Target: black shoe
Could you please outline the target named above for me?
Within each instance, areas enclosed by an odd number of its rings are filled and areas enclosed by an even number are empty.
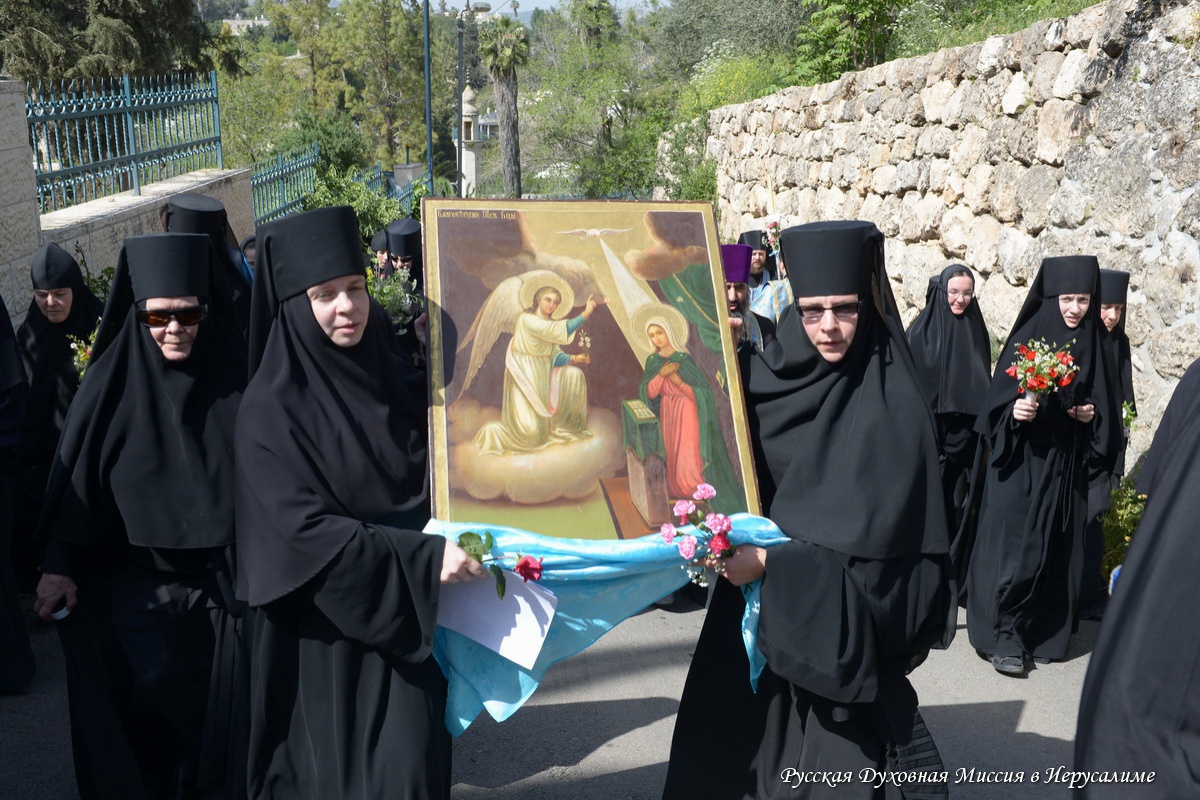
[[[1023,660],[1019,657],[994,655],[991,658],[991,663],[995,670],[1000,673],[1009,676],[1024,676],[1026,671]]]

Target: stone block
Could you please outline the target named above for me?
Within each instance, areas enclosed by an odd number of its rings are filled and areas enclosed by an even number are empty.
[[[969,209],[961,205],[955,205],[947,210],[942,216],[940,224],[940,232],[943,249],[949,254],[956,257],[964,257],[970,244],[972,225],[975,217]]]
[[[1077,228],[1083,225],[1092,215],[1094,208],[1093,200],[1085,193],[1077,182],[1072,180],[1063,180],[1051,201],[1051,222],[1056,226],[1067,228]]]
[[[1058,178],[1055,170],[1045,165],[1037,165],[1027,170],[1021,177],[1018,187],[1018,200],[1021,210],[1020,224],[1030,235],[1036,235],[1050,223],[1050,203],[1058,187]]]
[[[1030,107],[1016,118],[1011,126],[1007,128],[1004,143],[1004,150],[1010,158],[1024,165],[1030,165],[1034,163],[1039,142],[1038,134],[1042,109],[1035,107]]]
[[[1102,3],[1088,8],[1073,15],[1066,20],[1066,27],[1064,33],[1066,44],[1073,48],[1087,48],[1100,29],[1105,18],[1106,6]]]
[[[928,191],[938,193],[942,192],[945,188],[946,181],[952,170],[949,159],[945,158],[935,158],[929,160],[929,182]]]
[[[1001,339],[1006,339],[1028,291],[1024,286],[1013,286],[1002,273],[995,272],[987,278],[977,290],[980,309],[991,335]]]
[[[1053,97],[1053,88],[1066,57],[1063,53],[1054,51],[1045,51],[1039,55],[1032,71],[1032,75],[1029,79],[1033,101],[1040,104]]]
[[[896,177],[897,167],[891,164],[885,164],[874,170],[872,176],[871,190],[877,194],[883,195],[889,192]]]
[[[876,224],[887,237],[894,237],[898,235],[899,229],[898,220],[901,207],[901,199],[895,195],[886,195],[883,199],[878,215],[874,219]]]
[[[982,160],[988,135],[988,131],[977,125],[971,124],[964,128],[958,138],[957,143],[951,146],[949,156],[952,165],[959,174],[965,176],[969,174],[973,167]]]
[[[948,158],[955,139],[954,133],[945,127],[939,126],[929,126],[918,137],[916,153],[921,156],[929,156],[941,158]]]
[[[896,173],[889,192],[902,194],[909,191],[917,188],[920,171],[918,162],[912,161],[904,161],[896,165]]]
[[[955,128],[959,127],[968,95],[975,81],[965,80],[958,84],[954,92],[947,101],[942,111],[941,120],[944,125],[950,128]]]
[[[1200,358],[1200,328],[1194,321],[1184,321],[1155,333],[1149,337],[1148,350],[1153,363],[1154,370],[1161,376],[1171,378],[1180,378],[1195,359]]]
[[[899,225],[899,237],[907,243],[937,239],[945,205],[939,196],[931,194],[922,195],[914,191],[907,194],[902,198]]]
[[[1029,74],[1033,72],[1038,59],[1046,49],[1046,32],[1050,25],[1051,20],[1039,20],[1024,31],[1013,35],[1022,37],[1021,70]]]
[[[1005,47],[1005,36],[991,36],[982,45],[976,65],[976,71],[980,77],[989,78],[1002,68],[1001,62]]]
[[[997,235],[997,261],[996,270],[1003,275],[1007,283],[1013,286],[1028,286],[1039,268],[1041,259],[1041,250],[1034,238],[1017,228],[1010,226],[1002,226]]]
[[[941,198],[949,205],[957,204],[962,197],[965,187],[965,180],[960,174],[952,170],[946,176],[941,194]]]
[[[970,226],[968,248],[965,255],[967,262],[982,274],[989,274],[995,270],[998,260],[998,244],[1000,234],[1003,228],[992,216],[984,214],[975,216]]]
[[[1017,72],[1010,82],[1001,100],[1001,110],[1005,115],[1016,116],[1029,106],[1032,101],[1032,90],[1023,72]]]
[[[1104,6],[1104,14],[1098,29],[1089,46],[1090,50],[1103,52],[1114,59],[1122,54],[1126,46],[1129,12],[1136,8],[1136,0],[1110,0]]]
[[[880,222],[883,202],[883,198],[876,194],[868,194],[864,197],[858,213],[860,219],[872,221],[883,231],[883,226]]]
[[[1067,54],[1051,89],[1052,96],[1061,99],[1089,99],[1099,94],[1101,88],[1111,75],[1112,61],[1106,56],[1092,57],[1086,50],[1076,49]]]
[[[1055,19],[1050,20],[1044,35],[1044,42],[1047,50],[1063,50],[1067,44],[1066,34],[1067,28],[1067,19]]]
[[[872,169],[881,167],[889,161],[892,156],[892,148],[885,144],[872,144],[868,157],[866,157],[866,166]]]
[[[1040,110],[1038,126],[1036,156],[1042,162],[1055,166],[1062,165],[1069,149],[1074,141],[1086,135],[1087,129],[1087,115],[1084,108],[1076,102],[1055,99],[1046,102]]]
[[[933,123],[942,121],[943,116],[946,105],[955,92],[955,85],[948,81],[943,80],[929,86],[920,92],[925,116],[928,123]]]
[[[964,185],[963,202],[976,214],[982,214],[990,211],[990,198],[992,190],[993,175],[995,168],[986,163],[979,163],[971,168]]]
[[[1025,169],[1016,163],[1005,161],[998,165],[993,177],[992,192],[989,202],[993,215],[1003,223],[1014,223],[1020,215],[1020,206],[1018,198],[1018,189],[1020,181]]]

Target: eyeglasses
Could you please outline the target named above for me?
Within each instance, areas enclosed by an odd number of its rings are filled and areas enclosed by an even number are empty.
[[[856,319],[861,310],[861,301],[843,303],[832,306],[807,305],[803,306],[796,305],[804,322],[810,323],[822,321],[827,311],[831,311],[838,320],[847,321]]]
[[[974,296],[974,292],[970,290],[949,290],[947,293],[948,297],[952,299],[962,298],[970,301]]]
[[[149,327],[166,327],[172,319],[184,326],[191,326],[196,325],[206,318],[207,310],[206,305],[197,305],[182,308],[154,310],[143,309],[137,310],[137,318],[140,323]]]

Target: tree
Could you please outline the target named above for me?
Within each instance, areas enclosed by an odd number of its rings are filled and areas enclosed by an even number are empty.
[[[376,154],[390,166],[396,162],[397,149],[402,144],[401,129],[415,117],[423,101],[422,48],[420,21],[414,7],[402,0],[347,0],[342,7],[346,16],[343,40],[352,86],[347,95],[347,107],[363,119],[363,127],[374,132],[379,142]],[[414,137],[424,142],[424,136]]]
[[[12,76],[34,83],[54,80],[127,75],[153,75],[178,70],[209,70],[218,63],[236,72],[238,50],[230,37],[207,30],[192,0],[91,0],[86,3],[61,0],[34,3],[27,0],[0,0],[0,67]]]
[[[295,42],[307,66],[311,108],[315,112],[338,106],[343,86],[340,61],[338,57],[338,35],[339,15],[326,0],[264,0],[262,6],[268,19]]]
[[[291,120],[293,109],[302,104],[304,93],[298,77],[285,59],[271,54],[263,54],[248,65],[245,75],[235,76],[221,71],[218,75],[220,108],[224,161],[227,167],[246,167],[276,151],[288,128],[294,124]]]
[[[530,48],[525,29],[520,23],[508,17],[500,17],[480,29],[480,55],[494,83],[499,121],[500,144],[506,196],[521,198],[521,173],[517,102],[518,84],[517,69],[526,65],[529,59]]]
[[[657,138],[669,121],[677,87],[657,79],[644,43],[628,34],[606,1],[578,0],[562,12],[542,16],[534,36],[524,95],[525,168],[548,180],[571,180],[571,186],[554,185],[553,192],[580,192],[589,197],[623,196],[648,197],[654,187]]]
[[[314,141],[318,143],[319,152],[318,171],[324,174],[329,172],[344,173],[353,168],[360,168],[366,165],[367,143],[349,115],[332,110],[317,114],[299,109],[293,117],[293,125],[284,132],[277,144],[277,150],[285,151],[310,146]]]
[[[800,29],[794,78],[799,83],[810,84],[836,80],[843,72],[863,69],[884,61],[896,13],[900,4],[895,0],[800,0],[800,5],[811,11],[810,23]]]

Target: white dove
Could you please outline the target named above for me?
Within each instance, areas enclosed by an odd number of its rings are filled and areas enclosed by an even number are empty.
[[[579,229],[555,232],[561,235],[572,235],[582,239],[591,238],[597,238],[608,235],[627,232],[633,229],[609,229]]]

